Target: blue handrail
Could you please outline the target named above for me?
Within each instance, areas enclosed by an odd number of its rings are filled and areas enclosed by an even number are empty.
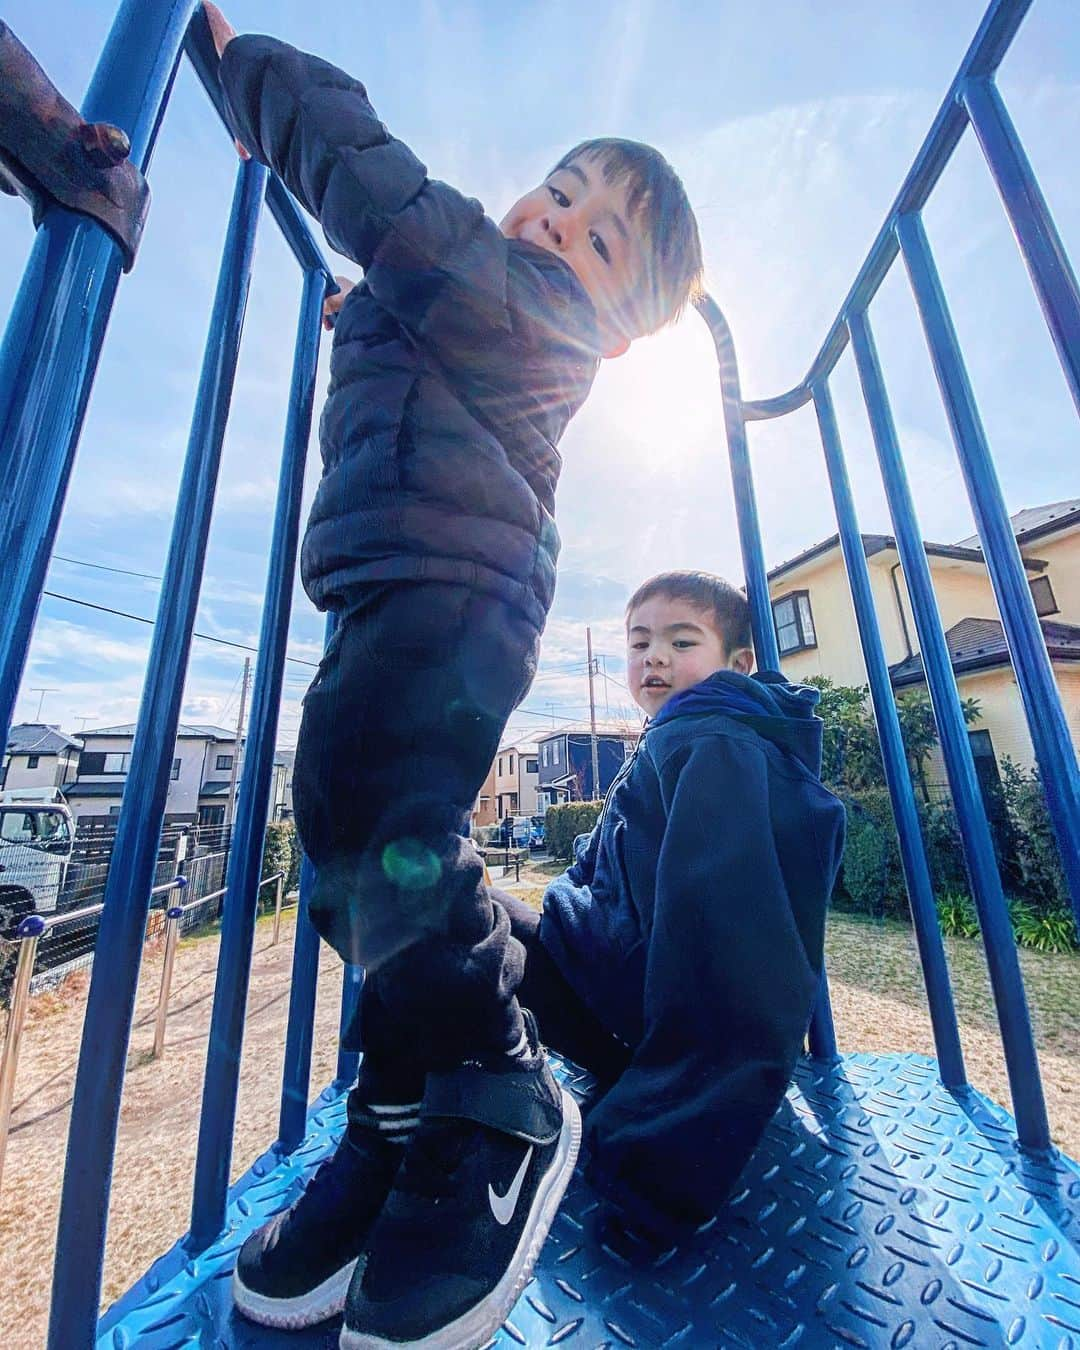
[[[239,792],[238,821],[230,857],[197,1150],[189,1246],[195,1252],[211,1244],[224,1225],[247,995],[266,816],[273,765],[300,526],[300,510],[315,388],[325,284],[322,271],[312,270],[304,278],[286,429],[252,703],[252,733],[246,748]]]

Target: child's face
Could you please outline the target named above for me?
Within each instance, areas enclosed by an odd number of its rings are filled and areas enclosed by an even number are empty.
[[[647,599],[630,613],[628,621],[628,664],[629,686],[633,698],[650,717],[654,716],[673,695],[694,685],[720,669],[731,669],[746,675],[752,667],[752,653],[744,647],[728,652],[711,614],[686,600],[657,595]]]
[[[524,240],[560,255],[574,271],[596,308],[606,357],[619,356],[629,346],[630,336],[620,329],[616,316],[619,306],[644,270],[645,241],[626,208],[626,186],[606,184],[599,164],[584,157],[551,174],[545,182],[516,202],[499,225],[505,237]]]

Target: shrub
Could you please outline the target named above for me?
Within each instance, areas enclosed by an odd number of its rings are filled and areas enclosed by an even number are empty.
[[[1078,945],[1076,928],[1071,912],[1063,908],[1040,911],[1030,905],[1019,901],[1010,906],[1010,917],[1017,942],[1022,946],[1042,952],[1065,953],[1075,950]]]
[[[837,897],[839,904],[876,917],[911,917],[891,799],[886,788],[871,788],[842,796],[847,812],[847,839]],[[959,831],[953,810],[947,803],[919,803],[921,832],[935,895],[966,892],[968,884]]]
[[[285,873],[284,885],[286,893],[298,885],[300,850],[294,825],[290,822],[275,822],[268,825],[265,835],[260,878],[265,879],[279,872]],[[260,889],[260,906],[272,908],[275,896],[275,887],[268,885]]]
[[[870,788],[843,796],[847,814],[847,833],[840,885],[851,908],[879,917],[907,914],[907,902],[896,831],[887,790],[883,788]]]
[[[1025,899],[1037,912],[1057,914],[1068,909],[1069,897],[1044,792],[1038,770],[1026,771],[1006,756],[1001,763],[1002,791],[1011,837],[1011,854],[1015,874],[1013,880]]]
[[[950,891],[939,895],[935,901],[942,933],[947,936],[975,937],[979,931],[978,916],[973,902],[970,896],[963,892]]]
[[[572,858],[573,842],[577,836],[591,832],[599,817],[603,805],[598,802],[566,803],[549,807],[544,818],[545,842],[553,857],[567,859]]]

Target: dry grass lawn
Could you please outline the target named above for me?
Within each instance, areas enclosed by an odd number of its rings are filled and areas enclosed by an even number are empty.
[[[140,982],[120,1124],[110,1214],[103,1301],[110,1303],[187,1229],[201,1087],[218,946],[216,934],[184,941],[178,951],[165,1056],[159,1062],[149,1058],[161,961],[160,945],[148,951]],[[61,1176],[88,979],[83,974],[32,1001],[16,1086],[13,1122],[0,1197],[0,1346],[29,1350],[44,1343]],[[834,1009],[841,1049],[934,1053],[913,938],[904,925],[875,923],[837,914],[830,919],[828,945]],[[271,947],[271,923],[259,921],[252,968],[232,1176],[239,1176],[275,1137],[295,912],[283,919],[281,943]],[[1055,1142],[1074,1158],[1080,1153],[1080,958],[1020,953],[1031,1002]],[[985,971],[978,942],[958,939],[947,944],[970,1079],[986,1095],[1007,1105],[1008,1092]],[[330,1081],[335,1070],[341,966],[334,954],[324,947],[320,972],[312,1082],[314,1092]],[[550,866],[530,868],[512,889],[537,904]]]

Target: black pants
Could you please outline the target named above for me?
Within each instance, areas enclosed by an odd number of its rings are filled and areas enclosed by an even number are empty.
[[[394,1024],[418,1040],[430,1061],[455,1060],[507,1049],[520,1038],[522,1025],[515,994],[524,969],[524,953],[503,910],[484,887],[482,861],[466,835],[471,808],[496,753],[507,718],[527,692],[535,673],[540,634],[514,607],[461,585],[405,582],[366,587],[349,598],[305,704],[294,769],[294,806],[301,841],[318,874],[311,901],[311,921],[344,959],[366,967]]]
[[[524,951],[524,973],[516,992],[521,1004],[535,1014],[543,1042],[596,1077],[603,1089],[612,1084],[629,1066],[632,1051],[602,1025],[569,984],[539,940],[540,914],[515,896],[494,888],[489,891],[493,904],[508,917],[513,938]],[[431,1028],[405,1024],[394,1014],[395,990],[384,997],[387,983],[385,968],[368,974],[351,1027],[344,1038],[347,1048],[365,1050],[365,1063],[373,1061],[381,1077],[389,1078],[394,1093],[403,1099],[417,1099],[422,1095],[424,1074],[432,1066],[427,1048],[433,1035]],[[424,979],[423,966],[414,971],[414,978]]]

